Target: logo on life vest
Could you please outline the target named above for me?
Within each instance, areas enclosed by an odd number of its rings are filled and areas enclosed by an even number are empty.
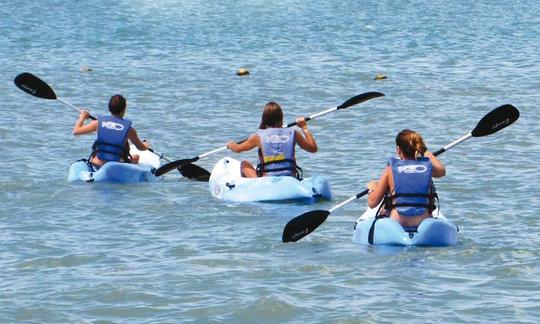
[[[287,143],[289,140],[289,136],[285,135],[269,135],[271,136],[267,136],[265,140],[266,143],[276,144],[283,143]]]
[[[397,168],[397,172],[400,173],[423,173],[427,171],[427,167],[423,165],[417,164],[419,165],[414,165],[398,166]]]
[[[101,125],[102,128],[110,129],[111,130],[121,131],[125,128],[124,127],[122,124],[113,122],[114,121],[103,121]]]

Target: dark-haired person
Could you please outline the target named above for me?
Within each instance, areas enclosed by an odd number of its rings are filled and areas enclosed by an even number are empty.
[[[237,153],[247,151],[258,147],[259,157],[259,164],[256,169],[249,161],[242,161],[241,166],[241,172],[243,177],[253,178],[264,176],[292,176],[297,177],[297,171],[295,153],[295,149],[296,145],[309,152],[314,153],[317,151],[317,144],[312,134],[308,129],[307,124],[304,118],[299,118],[296,120],[298,128],[291,127],[283,128],[283,113],[280,105],[274,102],[270,102],[265,105],[262,115],[258,131],[250,136],[247,140],[239,144],[232,141],[227,142],[227,148]]]
[[[390,217],[398,221],[404,227],[416,227],[426,218],[431,217],[432,212],[435,208],[435,190],[433,185],[432,178],[443,177],[446,173],[445,167],[427,148],[420,134],[407,129],[400,132],[396,138],[397,154],[399,158],[389,157],[388,164],[379,181],[372,181],[367,184],[369,191],[368,202],[369,208],[376,208],[384,198],[383,213],[389,213]]]
[[[91,155],[89,159],[94,166],[100,167],[107,162],[113,161],[126,162],[137,164],[139,160],[139,156],[135,154],[132,157],[129,153],[129,148],[128,139],[138,148],[136,149],[143,151],[148,149],[148,144],[140,140],[135,129],[131,125],[131,121],[123,118],[127,106],[125,98],[118,94],[111,97],[109,105],[110,116],[98,116],[98,118],[85,125],[84,122],[89,116],[89,112],[82,109],[80,115],[73,128],[73,135],[79,135],[92,133],[97,131],[97,138],[93,146]]]

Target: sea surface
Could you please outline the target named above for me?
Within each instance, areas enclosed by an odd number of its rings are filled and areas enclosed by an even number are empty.
[[[413,0],[375,1],[264,1],[260,0],[214,1],[175,0],[1,1],[0,6],[0,237],[0,322],[69,323],[165,323],[180,322],[273,323],[457,323],[537,323],[540,319],[540,206],[539,199],[540,117],[540,3],[533,1],[417,1]],[[155,150],[171,160],[193,157],[220,147],[228,140],[244,138],[257,129],[264,103],[275,100],[283,106],[286,122],[331,108],[356,95],[373,90],[387,95],[319,118],[308,124],[319,145],[319,153],[296,152],[306,175],[325,174],[333,187],[334,200],[308,205],[300,203],[229,203],[212,198],[207,183],[190,181],[173,171],[157,182],[132,185],[66,182],[70,163],[88,156],[94,136],[75,137],[70,133],[79,113],[58,101],[40,99],[24,93],[13,84],[14,76],[29,71],[49,83],[60,99],[96,114],[106,114],[109,96],[120,92],[128,98],[128,114],[141,138],[149,139]],[[365,196],[334,211],[317,230],[296,243],[281,243],[282,230],[289,220],[312,209],[327,210],[364,189],[367,181],[378,178],[389,156],[395,155],[394,136],[405,127],[419,131],[433,151],[467,134],[486,113],[503,104],[512,104],[522,112],[519,121],[491,136],[469,139],[440,156],[448,175],[436,181],[442,211],[460,227],[458,245],[446,248],[367,247],[351,242],[354,222],[366,208]],[[239,154],[223,151],[196,162],[208,170],[223,156],[256,160],[256,151]],[[251,71],[245,78],[234,74],[240,67]],[[378,73],[388,78],[373,80]]]

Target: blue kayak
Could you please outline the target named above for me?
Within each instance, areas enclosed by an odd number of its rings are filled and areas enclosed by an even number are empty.
[[[140,157],[139,164],[135,164],[118,162],[108,162],[98,169],[85,161],[81,160],[72,164],[69,171],[68,182],[75,182],[79,181],[86,182],[105,182],[128,183],[145,182],[154,181],[158,178],[154,176],[154,171],[160,164],[159,156],[149,151],[138,151],[133,145],[129,151],[133,154],[138,154]]]
[[[68,182],[84,181],[85,182],[111,182],[124,183],[147,182],[152,181],[156,178],[153,173],[154,168],[151,166],[143,164],[139,165],[127,163],[115,162],[109,162],[98,169],[92,166],[90,166],[84,161],[77,161],[71,165],[68,177]]]
[[[360,218],[356,221],[353,237],[353,242],[365,245],[385,245],[408,246],[451,246],[457,244],[457,237],[458,229],[456,225],[445,217],[440,211],[436,210],[433,213],[433,217],[424,220],[415,228],[405,228],[395,220],[388,217],[377,219],[375,222],[375,215],[378,208],[372,209],[368,208]]]
[[[216,198],[227,201],[241,202],[264,201],[301,200],[308,202],[314,202],[320,199],[331,200],[331,189],[328,180],[322,176],[316,176],[299,180],[294,177],[286,176],[271,176],[256,178],[245,178],[241,176],[240,165],[240,161],[233,159],[229,157],[225,157],[218,161],[213,168],[211,174],[209,181],[209,188],[212,195]]]

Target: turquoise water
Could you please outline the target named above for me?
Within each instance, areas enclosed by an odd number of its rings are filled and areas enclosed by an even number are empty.
[[[539,222],[538,184],[540,73],[540,7],[536,2],[449,1],[236,1],[232,3],[216,1],[142,0],[77,2],[48,0],[35,2],[3,1],[0,11],[0,141],[4,149],[0,157],[0,322],[297,322],[537,322],[540,317]],[[128,113],[139,133],[172,160],[191,157],[223,146],[228,139],[241,139],[257,128],[262,107],[270,99],[283,104],[287,121],[332,107],[359,93],[378,90],[387,96],[311,121],[310,126],[321,149],[315,156],[299,151],[298,159],[307,174],[325,174],[333,184],[334,201],[310,205],[294,204],[231,204],[213,199],[205,183],[191,182],[171,172],[161,182],[135,185],[66,183],[70,163],[89,154],[92,136],[74,138],[70,132],[78,114],[57,102],[33,98],[13,86],[13,77],[28,70],[49,82],[62,99],[97,114],[105,112],[109,96],[120,92],[128,98]],[[387,156],[394,154],[393,136],[404,127],[420,131],[433,151],[468,133],[486,112],[508,102],[520,109],[521,117],[515,124],[490,137],[470,139],[440,156],[447,168],[447,176],[436,182],[445,215],[460,225],[459,244],[450,248],[368,248],[351,243],[353,223],[365,208],[365,198],[337,210],[315,232],[295,244],[281,244],[282,227],[293,217],[313,209],[328,209],[363,189],[366,182],[379,176]],[[198,164],[208,169],[227,151],[202,159]],[[241,67],[251,70],[248,77],[237,77],[234,72]],[[234,156],[255,160],[255,152]],[[377,72],[387,76],[387,80],[373,81]]]

